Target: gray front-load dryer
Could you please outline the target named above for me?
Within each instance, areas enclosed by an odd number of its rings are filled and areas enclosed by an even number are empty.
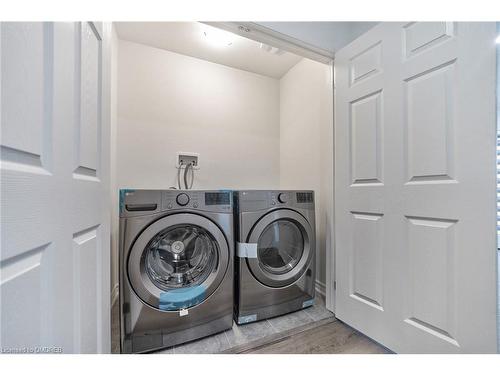
[[[228,191],[130,190],[120,190],[120,249],[119,253],[120,289],[121,350],[125,353],[134,353],[150,351],[179,344],[232,328],[234,246],[232,193]]]
[[[234,191],[236,252],[235,271],[235,319],[238,325],[283,314],[313,305],[315,290],[315,211],[313,191],[250,191]]]

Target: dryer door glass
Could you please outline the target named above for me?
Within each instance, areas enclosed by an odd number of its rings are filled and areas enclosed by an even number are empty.
[[[283,274],[288,272],[294,268],[299,262],[302,256],[304,249],[304,240],[301,229],[293,222],[289,220],[277,220],[267,226],[262,233],[258,241],[258,259],[262,268],[273,274]]]
[[[213,272],[217,269],[219,252],[217,242],[207,230],[195,225],[179,225],[167,229],[157,234],[149,243],[144,253],[145,259],[145,268],[148,275],[155,286],[162,290],[167,291],[179,288],[192,287],[202,284],[209,276]]]

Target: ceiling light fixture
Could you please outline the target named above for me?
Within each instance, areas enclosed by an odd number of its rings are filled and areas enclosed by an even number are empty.
[[[260,48],[265,51],[275,55],[280,56],[284,54],[286,52],[276,47],[273,47],[267,44],[261,43],[260,44]]]
[[[212,27],[207,27],[203,29],[203,33],[207,41],[212,45],[218,47],[226,47],[232,45],[234,40],[235,34],[227,31]]]

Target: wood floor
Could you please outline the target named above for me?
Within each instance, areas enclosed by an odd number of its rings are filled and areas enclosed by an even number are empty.
[[[313,323],[296,330],[291,330],[273,338],[267,338],[259,342],[255,342],[225,351],[226,354],[387,354],[392,352],[334,318],[330,318],[317,322]]]

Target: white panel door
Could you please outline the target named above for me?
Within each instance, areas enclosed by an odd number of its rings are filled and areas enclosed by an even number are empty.
[[[107,51],[110,25],[86,23],[4,23],[0,23],[1,78],[1,169],[0,346],[4,351],[38,352],[43,346],[61,352],[92,353],[110,351],[109,272],[109,120]]]
[[[337,53],[335,59],[335,116],[336,162],[335,191],[336,213],[336,315],[340,319],[396,352],[417,353],[488,353],[497,351],[496,341],[495,131],[495,23],[381,23]]]

